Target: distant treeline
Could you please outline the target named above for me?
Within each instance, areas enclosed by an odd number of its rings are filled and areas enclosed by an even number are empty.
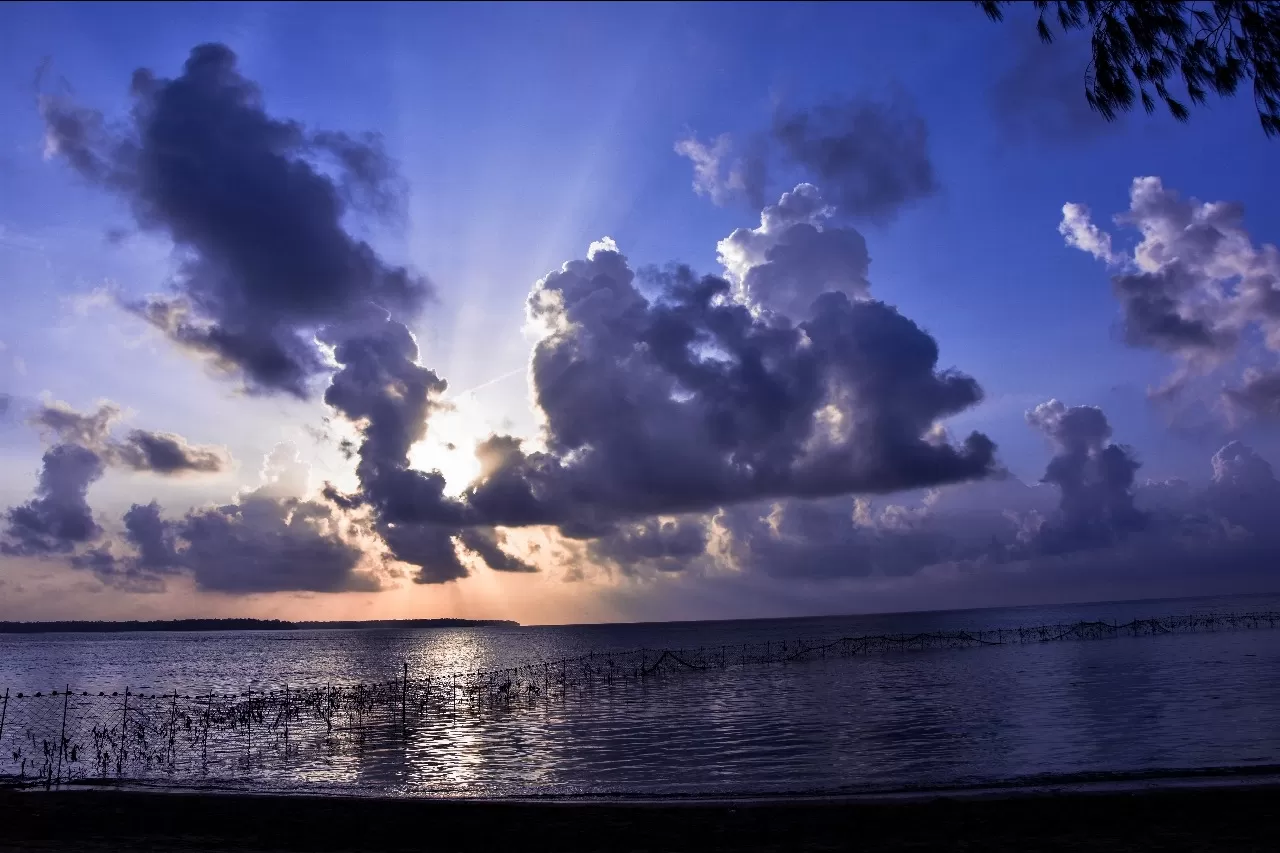
[[[506,620],[473,620],[452,618],[352,621],[292,621],[239,618],[219,619],[191,619],[144,621],[63,621],[41,622],[0,622],[0,633],[42,633],[65,632],[97,633],[136,632],[275,630],[284,631],[318,629],[383,629],[518,626],[517,622]]]

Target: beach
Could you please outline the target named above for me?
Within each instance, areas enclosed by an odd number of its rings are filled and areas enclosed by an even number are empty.
[[[374,850],[486,851],[515,848],[526,851],[700,851],[735,851],[934,850],[1030,851],[1274,850],[1280,785],[1268,782],[1244,785],[1071,792],[1045,790],[987,795],[946,795],[874,800],[839,798],[743,801],[547,802],[475,801],[87,790],[54,792],[0,791],[0,851],[337,851]]]

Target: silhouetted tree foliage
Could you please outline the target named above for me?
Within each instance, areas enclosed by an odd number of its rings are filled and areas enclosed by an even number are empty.
[[[1052,20],[1064,31],[1091,29],[1092,59],[1085,76],[1086,97],[1092,108],[1109,120],[1132,108],[1136,97],[1149,114],[1154,111],[1158,96],[1177,120],[1186,121],[1189,107],[1169,92],[1169,79],[1179,74],[1192,104],[1204,104],[1210,90],[1221,96],[1233,95],[1244,80],[1252,81],[1254,98],[1264,132],[1269,136],[1280,135],[1280,2],[1098,2],[1094,0],[1035,0],[1038,33],[1045,43],[1053,40]],[[1001,21],[1008,0],[979,0],[978,4],[992,20]]]

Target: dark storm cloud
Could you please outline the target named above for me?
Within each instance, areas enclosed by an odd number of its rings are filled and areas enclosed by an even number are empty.
[[[189,444],[184,437],[171,433],[131,429],[122,440],[114,439],[110,433],[121,414],[119,407],[109,402],[100,404],[96,410],[87,414],[78,412],[63,403],[41,404],[31,415],[29,421],[41,431],[62,443],[75,444],[92,450],[99,455],[105,464],[165,475],[180,475],[188,473],[218,473],[230,468],[231,458],[224,448]]]
[[[1112,279],[1113,290],[1122,307],[1124,315],[1123,329],[1125,342],[1134,347],[1148,347],[1174,354],[1210,354],[1228,351],[1236,345],[1236,336],[1227,330],[1215,329],[1212,318],[1187,316],[1182,308],[1201,282],[1176,263],[1156,272],[1137,272],[1115,275]]]
[[[340,538],[334,528],[336,518],[332,508],[321,503],[251,494],[234,504],[189,513],[179,522],[177,535],[187,544],[181,555],[181,566],[190,571],[200,589],[238,594],[290,591],[334,592],[378,590],[377,580],[355,571],[363,552],[355,545]]]
[[[373,302],[401,316],[413,316],[430,294],[428,281],[404,268],[387,265],[369,245],[345,232],[341,219],[351,206],[385,212],[400,194],[394,172],[374,138],[359,139],[330,132],[309,134],[300,124],[268,115],[258,87],[239,72],[234,53],[221,44],[205,44],[192,50],[180,76],[167,80],[143,68],[134,73],[131,89],[134,101],[127,129],[109,128],[101,116],[52,97],[41,101],[49,147],[90,181],[124,196],[131,204],[139,227],[167,234],[174,242],[182,269],[172,284],[177,295],[129,306],[183,347],[211,356],[221,366],[242,376],[248,390],[307,396],[309,379],[328,370],[313,338],[314,333]],[[341,175],[333,179],[314,162],[327,154]]]
[[[123,520],[125,525],[127,541],[137,549],[136,565],[145,570],[162,571],[172,569],[180,564],[175,541],[174,528],[162,518],[159,504],[154,501],[146,505],[134,504],[124,515]]]
[[[937,370],[938,350],[934,340],[888,305],[829,292],[815,301],[812,318],[797,325],[757,317],[744,305],[729,298],[730,284],[714,276],[697,278],[684,267],[652,278],[656,296],[644,297],[625,258],[609,244],[596,244],[586,260],[572,261],[540,282],[529,299],[530,318],[551,331],[535,346],[531,370],[536,402],[546,420],[546,452],[526,453],[511,439],[485,447],[497,459],[464,496],[468,506],[493,524],[608,524],[612,519],[698,510],[767,497],[833,495],[851,492],[883,492],[985,476],[992,466],[993,443],[977,432],[957,446],[936,437],[934,422],[970,407],[982,398],[977,382],[962,374]]]
[[[209,473],[221,472],[227,468],[229,460],[221,449],[193,446],[176,434],[131,430],[123,441],[113,446],[115,454],[120,463],[136,471],[149,471],[162,474],[177,474],[186,472]]]
[[[100,456],[92,450],[73,444],[59,444],[45,452],[34,499],[8,510],[7,540],[0,544],[0,551],[12,555],[36,555],[71,552],[77,547],[97,539],[103,532],[95,521],[87,501],[87,492],[90,485],[102,477],[105,467]]]
[[[179,519],[165,519],[158,503],[134,504],[124,515],[124,542],[134,553],[118,556],[104,545],[75,558],[75,566],[92,571],[105,584],[137,592],[163,591],[166,576],[189,575],[199,589],[234,594],[249,594],[282,591],[334,592],[379,590],[381,584],[371,574],[357,570],[365,552],[340,529],[342,519],[331,505],[299,498],[294,491],[306,487],[306,466],[298,457],[296,448],[286,443],[276,447],[265,461],[263,485],[229,504],[192,510]]]
[[[1048,438],[1055,452],[1047,467],[1043,481],[1058,486],[1061,496],[1058,517],[1038,531],[1040,545],[1050,551],[1073,551],[1083,547],[1108,544],[1145,526],[1146,516],[1135,507],[1133,491],[1134,478],[1139,465],[1129,449],[1109,442],[1111,428],[1103,412],[1092,406],[1067,406],[1056,400],[1051,400],[1026,413],[1027,422]]]
[[[698,516],[647,520],[620,524],[607,533],[588,541],[586,553],[595,564],[615,567],[627,574],[652,571],[663,572],[679,572],[706,556],[710,527],[710,519]]]
[[[737,145],[729,134],[721,134],[709,143],[692,136],[677,141],[674,151],[690,160],[694,169],[694,190],[721,206],[741,199],[753,210],[761,209],[770,193],[770,174],[797,168],[806,179],[823,187],[843,215],[881,223],[891,221],[904,208],[936,193],[939,187],[928,146],[928,129],[924,120],[904,96],[896,93],[882,98],[858,97],[832,101],[807,109],[777,109],[769,132],[750,135]]]
[[[459,536],[459,541],[463,547],[479,556],[491,570],[503,572],[537,572],[535,567],[502,549],[505,539],[501,533],[490,528],[476,528],[464,529]]]
[[[464,509],[444,496],[445,479],[437,472],[423,472],[409,467],[409,449],[426,435],[429,417],[448,385],[432,371],[418,364],[418,346],[408,329],[377,309],[369,308],[327,332],[335,345],[334,358],[340,366],[325,394],[325,402],[354,424],[359,432],[356,473],[361,487],[356,495],[341,495],[329,486],[325,495],[341,507],[367,506],[374,514],[374,527],[394,558],[417,567],[416,583],[441,583],[467,576],[467,571],[457,555],[454,540]]]
[[[856,98],[793,112],[781,111],[775,118],[773,132],[786,158],[802,167],[832,198],[843,214],[881,222],[893,219],[902,208],[937,192],[938,185],[928,148],[928,131],[923,118],[901,98],[876,99]]]

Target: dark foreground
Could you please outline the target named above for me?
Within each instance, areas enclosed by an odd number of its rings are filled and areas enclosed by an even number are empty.
[[[26,793],[0,791],[0,851],[445,851],[709,851],[960,850],[983,851],[1273,851],[1279,843],[1280,787],[1257,786],[1112,793],[1038,794],[1006,797],[864,802],[800,800],[781,802],[629,804],[472,802],[97,791]]]

